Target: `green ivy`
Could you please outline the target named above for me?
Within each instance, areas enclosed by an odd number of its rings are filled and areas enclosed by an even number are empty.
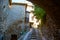
[[[34,9],[35,7],[35,9],[34,13],[35,11],[34,15],[35,15],[37,19],[43,19],[44,15],[45,15],[45,11],[41,8],[39,6],[35,5]]]

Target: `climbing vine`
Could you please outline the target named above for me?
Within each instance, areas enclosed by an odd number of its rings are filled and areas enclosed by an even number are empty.
[[[36,19],[43,19],[44,15],[45,15],[45,11],[41,8],[39,6],[35,5],[34,9],[35,7],[35,9],[34,13],[35,11],[34,15],[38,18]]]
[[[45,10],[39,7],[40,6],[35,5],[34,9],[35,7],[34,12],[34,14],[39,21],[41,18],[41,24],[42,22],[41,26],[43,23],[44,19],[46,15],[45,11],[43,11]]]

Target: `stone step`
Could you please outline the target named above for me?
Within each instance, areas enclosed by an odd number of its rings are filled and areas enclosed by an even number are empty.
[[[36,35],[32,35],[31,38],[32,39],[36,39],[38,37]]]
[[[33,39],[38,39],[36,37],[32,37],[34,38],[30,38]]]
[[[36,39],[30,39],[33,40],[38,40]]]

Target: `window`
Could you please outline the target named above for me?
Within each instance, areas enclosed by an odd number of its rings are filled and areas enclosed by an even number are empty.
[[[17,40],[17,35],[15,34],[11,34],[11,40]]]
[[[31,13],[28,11],[26,11],[26,13]]]
[[[0,22],[3,22],[2,17],[0,17]]]
[[[5,4],[3,7],[4,10],[5,6]]]
[[[29,18],[27,17],[25,17],[25,22],[28,23],[29,22]]]

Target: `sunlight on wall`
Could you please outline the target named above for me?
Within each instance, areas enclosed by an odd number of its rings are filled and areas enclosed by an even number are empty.
[[[33,21],[34,22],[32,26],[33,28],[38,28],[38,25],[41,24],[41,20],[39,20],[39,21],[36,19],[36,17],[34,16]],[[38,22],[37,22],[38,21]]]
[[[34,4],[28,1],[26,1],[27,5],[27,11],[30,12],[29,15],[29,22],[32,22],[33,23],[32,27],[34,28],[38,28],[38,25],[41,24],[41,20],[38,21],[36,18],[36,15],[35,17],[33,12],[34,10]]]

